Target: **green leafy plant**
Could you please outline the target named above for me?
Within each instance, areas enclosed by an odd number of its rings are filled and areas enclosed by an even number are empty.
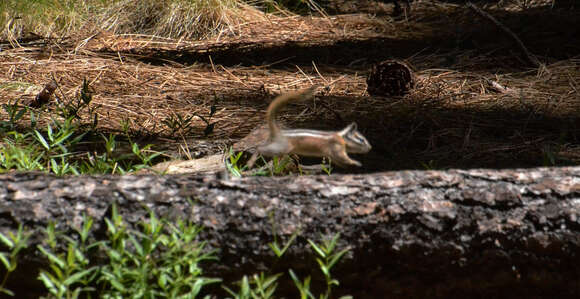
[[[194,116],[196,116],[200,118],[206,125],[205,129],[204,130],[204,136],[206,136],[210,135],[213,131],[216,123],[214,121],[212,124],[211,120],[213,116],[217,110],[217,97],[214,98],[214,103],[210,106],[210,110],[207,118],[203,116],[198,114],[194,114]]]
[[[284,155],[280,157],[274,157],[272,160],[272,166],[270,169],[271,173],[269,173],[273,176],[278,175],[284,174],[283,173],[287,172],[288,168],[291,164],[292,160],[289,155]]]
[[[300,299],[326,299],[331,298],[332,292],[332,288],[339,285],[339,281],[332,277],[331,270],[342,257],[347,253],[349,249],[336,250],[336,245],[340,234],[336,234],[335,236],[329,239],[324,239],[321,244],[317,244],[310,240],[308,241],[316,256],[316,260],[326,282],[326,291],[317,297],[311,292],[311,276],[308,276],[302,280],[292,269],[288,270],[289,275],[300,294]],[[277,285],[277,281],[282,277],[282,273],[268,275],[262,272],[261,272],[250,277],[244,275],[241,280],[236,283],[239,287],[237,292],[225,286],[221,286],[235,299],[273,298]],[[278,258],[282,257],[297,237],[296,232],[281,249],[276,239],[273,242],[268,244]],[[339,299],[351,299],[353,296],[343,296]]]
[[[24,134],[13,131],[6,134],[11,137],[4,139],[4,145],[0,146],[0,167],[5,170],[14,169],[21,171],[38,170],[45,170],[42,161],[43,155],[38,146],[22,146],[29,138],[30,134]]]
[[[42,244],[37,246],[38,251],[47,259],[48,266],[40,270],[38,278],[46,288],[51,297],[60,298],[193,298],[200,296],[205,286],[221,282],[220,278],[211,278],[203,276],[202,262],[217,260],[213,252],[205,249],[206,243],[197,239],[202,228],[189,222],[178,220],[174,223],[156,217],[151,211],[147,220],[140,222],[134,230],[126,224],[118,211],[117,205],[113,205],[110,218],[105,218],[106,235],[103,240],[97,241],[92,238],[93,220],[85,215],[79,228],[69,232],[58,231],[54,223],[49,223],[45,230],[46,237]],[[311,292],[311,276],[301,279],[292,269],[288,270],[289,275],[300,293],[301,299],[330,298],[332,288],[340,284],[331,274],[331,270],[349,249],[337,250],[336,246],[339,234],[330,239],[326,239],[320,244],[307,240],[316,255],[316,260],[326,282],[326,291],[316,298]],[[266,272],[250,275],[245,275],[236,284],[239,290],[235,291],[223,285],[225,291],[234,298],[275,298],[279,280],[286,276],[282,273],[270,274]],[[17,233],[8,235],[0,234],[0,243],[9,250],[0,254],[0,259],[6,270],[0,286],[0,293],[7,295],[16,295],[5,287],[11,273],[16,269],[19,254],[27,247],[29,235],[21,225]],[[281,258],[295,241],[299,233],[295,233],[282,247],[278,243],[277,238],[269,245],[277,257]],[[208,294],[203,298],[214,298]]]
[[[264,299],[275,298],[274,296],[277,286],[277,280],[283,274],[277,274],[266,276],[262,271],[260,274],[256,274],[249,278],[245,276],[238,282],[239,288],[238,293],[224,286],[223,288],[232,296],[236,299],[258,299],[256,298]]]
[[[170,115],[161,122],[166,125],[170,130],[172,135],[178,132],[183,135],[190,133],[193,129],[192,125],[192,121],[195,115],[186,116],[182,116],[181,114],[175,113]]]
[[[27,111],[27,108],[19,106],[17,102],[12,103],[8,102],[7,104],[2,104],[2,108],[8,115],[8,121],[0,121],[0,127],[3,130],[11,131],[16,129],[16,125],[19,120],[21,120],[24,115]]]
[[[291,236],[291,237],[281,249],[279,245],[278,244],[276,235],[274,235],[274,241],[270,243],[268,243],[269,246],[278,258],[281,258],[286,252],[290,246],[290,245],[294,243],[295,240],[298,235],[298,231]]]
[[[82,139],[85,133],[79,134],[74,134],[78,131],[71,117],[63,122],[53,121],[53,123],[56,127],[56,130],[49,124],[44,136],[39,130],[34,130],[34,137],[38,144],[40,144],[43,152],[43,159],[47,164],[45,168],[58,175],[73,174],[79,175],[79,173],[75,166],[70,164],[67,160],[67,157],[71,155],[69,148],[75,147]]]
[[[116,206],[113,206],[111,219],[106,217],[107,239],[97,242],[90,239],[90,233],[93,223],[92,219],[84,216],[82,228],[76,231],[75,235],[70,237],[56,230],[53,223],[46,228],[47,237],[44,245],[39,245],[38,249],[49,261],[48,269],[42,269],[39,277],[51,295],[57,298],[68,298],[91,297],[96,294],[101,298],[194,298],[199,295],[204,286],[220,282],[220,279],[204,277],[200,262],[215,259],[213,252],[205,250],[205,243],[196,240],[201,229],[191,223],[179,220],[174,224],[158,219],[152,211],[148,220],[140,223],[139,229],[133,230],[126,225]],[[90,260],[90,256],[99,256],[100,265]]]
[[[78,298],[82,293],[86,293],[96,290],[90,285],[97,273],[97,266],[90,266],[90,261],[87,255],[89,249],[98,245],[98,243],[88,244],[88,235],[92,225],[92,220],[85,216],[83,220],[83,225],[81,229],[78,233],[80,240],[76,240],[70,237],[59,235],[55,230],[54,223],[49,224],[46,230],[49,248],[38,244],[38,249],[49,261],[49,266],[50,270],[41,270],[38,278],[43,282],[49,293],[57,298]],[[66,244],[66,248],[64,252],[59,250],[59,240],[63,240]]]
[[[102,248],[109,258],[110,263],[102,267],[99,279],[102,298],[122,298],[135,296],[149,298],[155,297],[166,298],[193,298],[199,294],[203,286],[221,281],[217,279],[203,277],[199,262],[216,259],[212,252],[204,252],[205,242],[195,242],[200,228],[190,223],[178,220],[177,225],[168,225],[159,219],[151,212],[148,222],[141,222],[141,230],[137,231],[129,230],[114,207],[112,217],[106,221],[109,240]]]
[[[302,299],[315,298],[313,294],[310,291],[311,276],[307,276],[302,282],[295,272],[291,269],[289,269],[289,274],[291,277],[300,294],[300,298]]]
[[[434,170],[438,168],[437,165],[437,161],[434,160],[430,160],[426,163],[424,162],[420,162],[421,166],[426,170]]]
[[[319,267],[323,274],[326,281],[327,288],[325,293],[318,298],[324,299],[331,298],[332,286],[339,286],[339,281],[333,278],[331,274],[331,270],[342,257],[348,252],[348,248],[335,252],[336,246],[338,240],[340,235],[336,233],[336,235],[329,239],[324,239],[322,243],[318,245],[309,239],[308,242],[311,247],[318,256],[316,260],[319,265]],[[350,296],[346,296],[342,299],[350,298]]]
[[[553,166],[557,165],[557,156],[556,152],[551,145],[544,145],[542,149],[542,155],[543,161],[542,161],[544,166],[547,167]]]
[[[260,155],[259,158],[260,164],[261,166],[257,168],[252,171],[252,175],[257,176],[278,176],[292,173],[292,169],[294,169],[295,161],[288,155],[279,156],[273,157],[271,161],[267,161],[264,157]]]
[[[299,229],[295,231],[290,238],[282,248],[281,249],[278,243],[278,227],[276,222],[274,218],[274,212],[269,213],[269,217],[272,228],[271,228],[274,240],[273,241],[273,242],[268,243],[268,245],[272,250],[277,257],[280,258],[285,254],[288,249],[295,241],[297,237],[300,233]]]
[[[124,118],[120,120],[119,123],[121,127],[121,131],[126,135],[124,136],[129,136],[130,134],[130,133],[132,122],[130,118]]]
[[[211,120],[217,110],[217,97],[214,97],[214,103],[210,106],[210,110],[207,117],[197,113],[188,116],[184,116],[178,113],[175,113],[165,118],[162,122],[164,125],[168,127],[172,135],[178,133],[181,135],[185,135],[191,133],[194,129],[192,122],[194,117],[198,117],[204,122],[206,126],[203,132],[205,137],[209,135],[213,132],[216,122],[211,122]]]
[[[21,223],[16,234],[13,234],[11,231],[7,236],[1,233],[0,234],[0,240],[1,244],[9,250],[8,252],[0,252],[0,260],[4,266],[5,270],[4,276],[0,284],[0,294],[6,294],[4,295],[14,296],[13,292],[5,287],[9,277],[11,273],[15,271],[18,265],[18,259],[20,252],[28,247],[28,241],[30,234],[24,231],[23,225]]]
[[[140,163],[132,166],[134,170],[139,170],[147,167],[152,166],[152,161],[157,157],[163,153],[151,150],[152,145],[150,143],[142,148],[136,143],[132,143],[132,153],[139,159]]]
[[[92,93],[88,82],[86,78],[84,78],[80,89],[77,96],[72,99],[59,104],[57,108],[58,115],[63,119],[67,120],[72,119],[82,121],[81,112],[85,110],[88,115],[88,118],[92,121],[91,125],[92,129],[96,128],[98,121],[98,115],[96,111],[101,105],[91,105],[92,99]],[[82,124],[76,124],[80,126]]]
[[[340,235],[336,234],[331,239],[323,239],[322,244],[317,244],[310,240],[308,242],[316,255],[317,255],[316,260],[326,282],[326,289],[325,293],[319,295],[318,297],[314,296],[310,290],[311,284],[311,277],[309,276],[301,280],[295,272],[291,269],[288,270],[289,274],[300,294],[300,299],[326,299],[331,298],[332,290],[333,286],[339,286],[339,281],[333,278],[331,274],[331,270],[336,263],[348,252],[348,248],[336,252],[336,245]],[[341,296],[340,299],[351,299],[352,296]]]
[[[247,165],[239,165],[243,152],[234,152],[232,148],[230,147],[228,151],[229,151],[229,153],[224,161],[225,163],[226,168],[231,175],[235,177],[241,177],[243,172],[247,169]]]
[[[119,159],[115,158],[114,153],[116,146],[116,140],[114,135],[110,134],[107,136],[101,134],[104,144],[105,151],[101,153],[87,153],[87,159],[83,160],[79,168],[81,173],[90,174],[109,173],[113,174],[118,173],[122,174],[127,173],[123,166],[120,165]]]
[[[326,174],[330,176],[332,172],[333,169],[331,163],[330,159],[329,158],[328,163],[326,159],[328,158],[324,157],[322,162],[321,164],[321,168]]]
[[[106,137],[101,134],[105,152],[88,152],[80,154],[79,149],[84,151],[88,146],[96,147],[100,146],[98,135],[93,133],[98,121],[96,110],[99,106],[92,105],[92,93],[87,80],[85,78],[75,98],[58,103],[56,110],[50,115],[49,122],[42,128],[37,128],[38,113],[41,117],[44,110],[22,108],[15,104],[3,104],[3,109],[9,116],[7,121],[0,122],[0,133],[4,139],[0,146],[0,171],[17,170],[37,170],[49,172],[59,175],[79,174],[118,173],[122,174],[151,166],[154,160],[162,154],[151,149],[152,145],[141,146],[132,141],[128,133],[129,123],[127,123],[125,134],[129,142],[131,152],[123,154],[114,153],[117,149],[116,135],[110,134]],[[27,111],[30,111],[30,128],[18,127],[17,123],[22,120]]]

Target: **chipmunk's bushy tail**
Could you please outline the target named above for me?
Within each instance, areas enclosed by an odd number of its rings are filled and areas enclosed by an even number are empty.
[[[276,117],[281,109],[283,107],[289,102],[295,100],[305,100],[311,98],[318,87],[319,86],[315,85],[308,88],[295,92],[287,93],[280,95],[273,100],[270,104],[267,111],[266,116],[270,132],[270,137],[272,140],[277,138],[280,134],[281,129],[280,128],[276,121]]]

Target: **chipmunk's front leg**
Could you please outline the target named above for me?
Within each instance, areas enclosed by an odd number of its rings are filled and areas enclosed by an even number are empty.
[[[337,144],[333,146],[332,146],[331,150],[328,155],[328,156],[331,160],[331,162],[336,164],[341,167],[354,166],[355,166],[359,167],[363,165],[359,162],[350,158],[347,153],[344,144],[341,145]]]

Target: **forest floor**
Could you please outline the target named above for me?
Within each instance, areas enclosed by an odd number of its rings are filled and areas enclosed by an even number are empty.
[[[370,154],[355,157],[363,163],[363,168],[342,170],[346,172],[367,172],[408,169],[472,168],[493,168],[576,165],[580,160],[580,10],[546,5],[525,8],[492,6],[486,10],[516,34],[541,63],[539,67],[530,62],[511,37],[487,19],[461,4],[421,1],[413,2],[409,12],[393,17],[393,5],[371,1],[347,1],[336,6],[328,16],[271,16],[264,20],[245,23],[208,40],[198,41],[176,40],[140,35],[119,35],[103,32],[57,39],[33,37],[21,40],[15,48],[7,42],[0,43],[0,104],[34,97],[30,87],[41,87],[54,78],[58,84],[56,94],[61,100],[77,95],[84,78],[88,80],[99,120],[97,130],[104,133],[121,131],[125,125],[137,141],[167,150],[172,157],[219,153],[263,123],[265,109],[275,94],[318,84],[329,88],[320,91],[316,100],[288,106],[281,118],[289,127],[320,129],[340,129],[353,120],[374,147]],[[411,65],[418,76],[416,88],[403,97],[371,97],[366,91],[366,78],[373,64],[387,59],[399,59]],[[200,117],[194,117],[181,129],[167,125],[173,121],[200,114],[214,127],[207,131],[208,124]],[[217,111],[209,117],[213,105]],[[494,87],[495,82],[506,89]]]

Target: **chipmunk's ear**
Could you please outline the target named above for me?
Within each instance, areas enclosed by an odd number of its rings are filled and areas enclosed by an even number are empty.
[[[352,122],[352,123],[339,132],[339,135],[343,136],[349,133],[349,132],[356,131],[357,129],[357,124],[354,122]]]

